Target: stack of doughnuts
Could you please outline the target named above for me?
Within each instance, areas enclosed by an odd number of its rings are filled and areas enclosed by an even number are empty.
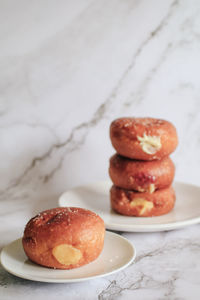
[[[169,155],[176,149],[178,143],[178,139],[175,127],[169,121],[152,118],[121,118],[113,121],[110,127],[110,136],[112,144],[117,152],[110,159],[109,174],[113,184],[110,191],[110,196],[111,206],[114,211],[123,215],[142,217],[157,216],[165,214],[169,212],[173,209],[175,202],[175,192],[171,185],[173,181],[175,172],[175,167]]]

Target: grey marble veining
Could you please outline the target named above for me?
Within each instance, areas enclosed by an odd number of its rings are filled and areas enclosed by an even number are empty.
[[[172,157],[176,165],[176,180],[183,181],[199,185],[200,148],[200,90],[199,86],[200,52],[200,1],[173,0],[161,1],[113,0],[59,1],[7,1],[1,0],[0,5],[0,16],[1,20],[0,35],[0,133],[1,145],[0,156],[1,160],[0,175],[0,216],[1,220],[0,237],[0,247],[21,236],[26,222],[40,210],[56,206],[59,195],[67,189],[77,185],[108,178],[108,160],[114,151],[109,140],[109,125],[113,119],[122,116],[152,116],[171,120],[177,128],[179,139],[179,146]],[[47,293],[49,299],[80,299],[149,299],[172,300],[199,299],[200,287],[199,244],[199,225],[176,231],[144,234],[140,233],[121,233],[137,247],[137,257],[134,263],[122,272],[97,280],[74,284],[47,284],[28,281],[10,275],[0,267],[0,299],[12,299],[16,294],[23,299],[42,299]]]

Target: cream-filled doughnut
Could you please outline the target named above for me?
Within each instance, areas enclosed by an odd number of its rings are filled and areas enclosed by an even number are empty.
[[[160,160],[146,161],[129,159],[125,157],[115,154],[110,159],[109,174],[111,179],[116,186],[126,189],[129,189],[141,192],[147,192],[152,193],[157,189],[161,189],[171,185],[174,177],[175,171],[175,167],[172,161],[169,157],[165,157]]]
[[[174,151],[177,146],[178,142],[177,134],[176,129],[170,122],[164,120],[152,118],[133,118],[122,118],[114,120],[111,124],[110,129],[110,136],[112,144],[118,154],[130,158],[140,160],[151,160],[160,159],[168,155]]]
[[[174,190],[171,186],[167,188],[158,190],[153,193],[144,193],[136,192],[129,190],[123,189],[113,185],[110,191],[110,200],[112,209],[118,213],[124,215],[129,216],[146,217],[159,216],[165,214],[169,212],[173,209],[175,202],[175,194]]]
[[[40,213],[29,221],[25,227],[24,234],[22,241],[25,252],[29,259],[38,264],[43,266],[60,269],[70,269],[82,266],[96,259],[100,254],[103,248],[104,242],[105,227],[102,219],[95,213],[85,209],[72,207],[61,207],[47,210]]]

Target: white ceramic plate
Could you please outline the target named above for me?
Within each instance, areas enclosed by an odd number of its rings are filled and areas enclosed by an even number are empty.
[[[105,276],[110,275],[123,269],[129,265],[135,258],[136,254],[136,250],[128,240],[114,233],[110,232],[106,232],[105,239],[104,247],[102,252],[96,260],[89,264],[76,269],[68,270],[56,270],[43,267],[33,263],[29,260],[27,258],[23,250],[21,238],[15,241],[4,247],[1,253],[1,263],[4,268],[10,273],[19,277],[26,279],[43,282],[65,283],[70,282],[77,282],[96,278]]]
[[[110,209],[109,192],[112,183],[108,181],[104,182],[99,182],[75,188],[66,192],[59,198],[59,206],[71,206],[80,207],[92,210],[101,216],[104,220],[107,229],[120,231],[139,232],[148,232],[170,230],[176,229],[193,224],[200,223],[200,187],[195,186],[183,183],[174,183],[174,186],[176,193],[177,200],[176,201],[175,208],[169,213],[162,216],[142,218],[123,216],[116,213]]]

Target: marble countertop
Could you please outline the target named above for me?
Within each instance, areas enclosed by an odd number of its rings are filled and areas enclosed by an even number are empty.
[[[177,129],[179,137],[179,145],[172,158],[176,165],[176,181],[180,181],[200,185],[199,173],[200,161],[200,88],[199,81],[200,59],[200,1],[119,0],[37,1],[11,1],[1,0],[0,5],[1,26],[0,31],[0,138],[1,142],[0,163],[0,248],[15,239],[21,237],[26,222],[39,211],[57,206],[58,197],[69,188],[95,181],[108,179],[108,159],[114,153],[108,134],[110,122],[119,116],[149,116],[163,118],[172,121]],[[51,284],[28,281],[10,275],[0,265],[0,299],[14,299],[16,295],[22,299],[71,299],[92,300],[133,299],[172,300],[199,299],[200,289],[200,224],[179,230],[153,233],[120,233],[133,243],[138,251],[135,262],[123,271],[107,277],[80,283],[68,284]]]

